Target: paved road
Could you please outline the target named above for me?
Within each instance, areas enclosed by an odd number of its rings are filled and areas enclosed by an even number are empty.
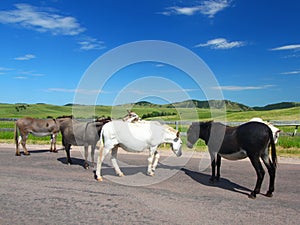
[[[248,199],[247,195],[254,186],[256,178],[254,170],[248,161],[239,161],[233,162],[222,160],[222,178],[220,182],[214,185],[208,183],[210,169],[203,172],[198,172],[200,158],[192,157],[181,171],[161,164],[156,176],[168,170],[173,170],[175,175],[161,182],[146,186],[139,186],[125,185],[112,181],[113,169],[104,165],[103,173],[105,182],[99,183],[93,179],[93,170],[84,170],[81,164],[83,163],[80,151],[73,150],[71,154],[74,160],[74,165],[67,165],[64,151],[55,154],[47,151],[45,146],[40,147],[30,146],[31,156],[15,157],[13,145],[0,144],[0,225],[13,224],[142,224],[299,224],[300,214],[299,182],[300,178],[300,164],[288,163],[281,159],[276,180],[276,188],[273,199],[259,194],[255,200]],[[142,154],[120,154],[118,159],[129,164],[140,165],[130,168],[125,168],[126,179],[137,175],[149,179],[154,179],[145,175],[146,156]],[[262,192],[266,193],[268,182],[267,175],[262,188]]]

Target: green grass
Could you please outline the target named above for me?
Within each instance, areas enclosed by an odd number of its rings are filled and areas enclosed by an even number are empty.
[[[40,143],[44,143],[45,144],[50,143],[50,136],[41,137],[37,137],[32,135],[29,135],[28,138],[28,143],[36,144]],[[14,143],[14,132],[0,132],[0,140],[1,142],[10,143]],[[57,143],[62,143],[62,137],[60,133],[59,133],[57,137]],[[2,128],[1,125],[0,128]]]
[[[300,148],[293,147],[289,148],[284,148],[280,146],[276,146],[277,155],[279,156],[286,157],[300,158]]]
[[[234,112],[227,112],[227,120],[230,121],[247,121],[252,118],[255,117],[259,117],[266,121],[271,121],[269,120],[278,121],[283,121],[300,120],[300,107],[293,107],[295,108],[281,109],[276,110],[260,111],[254,111]]]
[[[238,121],[243,122],[255,117],[259,117],[265,120],[281,121],[300,120],[300,107],[289,108],[285,109],[262,111],[226,111],[226,118],[221,118],[217,116],[212,119],[212,115],[218,115],[218,110],[203,109],[197,108],[196,110],[187,108],[169,108],[159,105],[149,106],[129,105],[117,106],[113,107],[109,106],[58,106],[46,104],[33,104],[28,106],[27,104],[0,104],[0,118],[21,118],[27,116],[38,118],[45,118],[49,116],[55,117],[74,114],[78,118],[92,118],[96,116],[100,117],[109,116],[115,119],[121,118],[125,115],[127,110],[135,111],[140,116],[154,112],[166,112],[169,116],[146,118],[149,120],[174,121],[182,120],[187,121],[192,121],[199,120],[203,121],[215,119],[216,120]],[[300,154],[300,137],[280,136],[278,146],[283,154]],[[30,135],[27,143],[49,143],[49,137],[35,137]],[[9,142],[13,143],[13,132],[0,132],[0,140],[3,142]],[[0,128],[14,128],[14,121],[0,121]],[[288,127],[279,127],[284,132],[292,133],[295,128],[287,126]],[[197,143],[197,149],[205,150],[205,145],[203,141],[199,140]],[[180,131],[186,131],[189,125],[181,125],[179,128]],[[58,137],[58,143],[61,143],[61,134]],[[186,143],[186,138],[182,137],[184,143]],[[170,115],[175,113],[177,115]],[[22,108],[17,109],[19,106]]]
[[[300,136],[293,136],[295,137],[289,136],[280,136],[278,140],[278,145],[284,148],[299,148],[300,150]]]
[[[28,106],[27,104],[0,104],[0,118],[19,118],[27,116],[38,118],[46,118],[47,116],[58,117],[58,116],[75,114],[76,118],[91,118],[95,116],[110,116],[115,119],[120,118],[126,114],[126,110],[132,110],[142,117],[142,115],[150,113],[154,111],[161,112],[165,112],[170,114],[175,113],[178,115],[153,118],[151,119],[176,120],[195,120],[195,116],[199,120],[204,120],[219,119],[217,118],[211,118],[212,113],[216,116],[217,110],[204,109],[198,108],[195,110],[188,108],[169,108],[161,106],[162,105],[149,107],[145,106],[132,105],[114,106],[116,107],[106,106],[58,106],[46,104],[33,104]],[[276,110],[260,111],[226,111],[226,119],[229,121],[246,121],[254,117],[260,117],[265,120],[300,120],[300,107]],[[16,110],[16,107],[22,106],[25,105],[25,109]]]

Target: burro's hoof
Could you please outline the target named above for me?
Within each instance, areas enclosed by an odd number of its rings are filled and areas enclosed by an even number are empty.
[[[152,177],[156,175],[155,174],[152,170],[151,172],[148,172],[147,175]]]
[[[24,152],[25,157],[26,156],[29,156],[31,154],[28,152]]]
[[[103,180],[102,176],[100,176],[95,179],[99,182],[102,182]]]
[[[125,173],[120,172],[122,173],[117,174],[117,176],[122,177],[126,176],[123,174]]]
[[[248,196],[248,198],[253,199],[254,199],[256,198],[256,194],[252,192],[252,194],[251,192]]]
[[[272,192],[270,192],[268,191],[265,196],[268,197],[273,197],[273,196]]]
[[[21,154],[20,153],[16,153],[15,156],[21,156]]]
[[[83,167],[85,168],[83,169],[89,169],[89,164],[88,163],[84,163]]]

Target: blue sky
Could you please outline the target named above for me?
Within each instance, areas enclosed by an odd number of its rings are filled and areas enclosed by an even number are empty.
[[[187,49],[202,59],[210,69],[218,83],[218,87],[208,87],[222,92],[224,98],[251,106],[259,106],[286,101],[300,102],[300,31],[299,27],[300,15],[300,2],[293,0],[251,0],[198,0],[192,1],[162,0],[117,0],[80,0],[18,1],[6,0],[0,2],[0,82],[0,103],[45,103],[63,105],[74,101],[74,96],[79,93],[88,96],[97,93],[97,104],[109,105],[140,100],[150,100],[160,104],[171,101],[191,99],[206,100],[207,95],[188,74],[176,67],[158,62],[142,62],[127,66],[112,74],[106,82],[99,85],[100,89],[77,89],[88,68],[99,58],[119,46],[136,41],[155,40],[174,43]],[[178,89],[185,93],[183,96]],[[102,76],[100,72],[96,76]]]

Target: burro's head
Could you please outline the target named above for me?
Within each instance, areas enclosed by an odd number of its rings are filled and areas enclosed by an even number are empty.
[[[171,146],[172,150],[176,155],[178,157],[182,155],[182,141],[180,138],[180,132],[177,130],[167,125],[163,125],[163,136],[162,134],[163,139],[161,143],[169,143]]]
[[[188,129],[187,132],[187,147],[189,148],[193,148],[193,146],[197,141],[199,138],[200,131],[200,127],[198,123],[192,123]]]
[[[177,131],[176,136],[173,140],[172,143],[172,151],[177,155],[175,156],[180,157],[182,154],[182,140],[180,138],[180,133],[181,132]]]

